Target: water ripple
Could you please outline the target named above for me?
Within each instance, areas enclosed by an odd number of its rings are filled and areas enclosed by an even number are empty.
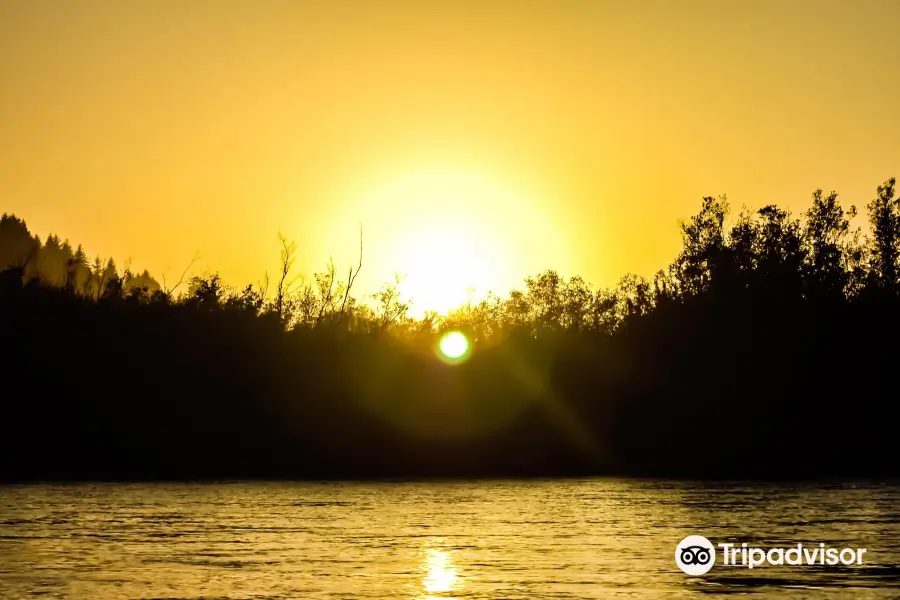
[[[338,483],[106,484],[9,486],[0,488],[0,599],[9,600],[36,598],[100,600],[260,600],[359,599],[457,600],[679,598],[752,593],[756,598],[895,598],[900,587],[900,485],[875,483],[775,485],[598,479],[557,481]],[[867,564],[851,567],[766,567],[752,570],[718,565],[704,577],[690,578],[678,571],[673,559],[675,543],[692,532],[720,541],[743,541],[763,547],[826,543],[868,549]]]

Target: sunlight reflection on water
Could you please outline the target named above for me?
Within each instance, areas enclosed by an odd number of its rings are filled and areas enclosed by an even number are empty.
[[[458,578],[457,576],[456,569],[453,565],[450,553],[444,550],[432,548],[427,548],[426,553],[424,567],[426,574],[423,580],[423,585],[424,591],[430,594],[440,593],[443,594],[453,591]],[[436,596],[424,596],[428,600],[432,600]]]
[[[885,599],[896,597],[900,576],[900,486],[893,484],[801,485],[711,485],[658,481],[598,479],[558,481],[333,484],[265,483],[0,486],[0,600],[48,599],[97,600],[267,600],[354,599],[457,600],[684,598],[730,593],[752,593],[759,599],[776,597]],[[808,542],[869,548],[863,567],[734,570],[717,566],[704,577],[688,578],[674,566],[674,546],[689,532],[724,541],[747,541],[766,548]]]

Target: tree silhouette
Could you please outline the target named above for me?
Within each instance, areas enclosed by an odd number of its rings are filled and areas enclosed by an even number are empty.
[[[872,235],[872,243],[871,250],[872,262],[870,276],[871,285],[889,295],[896,295],[898,280],[898,255],[900,255],[900,201],[895,196],[895,179],[891,178],[882,185],[878,186],[876,198],[868,205]]]
[[[897,475],[893,403],[900,318],[900,204],[891,178],[868,205],[869,235],[854,226],[855,208],[843,209],[835,192],[813,191],[811,207],[797,217],[775,206],[741,211],[726,225],[730,209],[726,197],[705,197],[697,214],[681,223],[682,248],[672,262],[649,279],[629,273],[610,289],[593,289],[585,280],[549,270],[525,279],[523,289],[468,302],[446,314],[411,319],[399,277],[368,298],[353,297],[361,260],[339,276],[333,262],[307,280],[293,274],[295,244],[280,236],[281,268],[271,295],[267,283],[230,288],[217,273],[188,276],[196,256],[173,287],[159,285],[150,273],[118,268],[113,258],[94,257],[54,234],[39,240],[17,216],[0,216],[0,328],[9,358],[0,361],[0,479],[101,478],[479,476],[619,473],[694,477],[785,477]],[[448,330],[464,331],[473,347],[468,362],[448,366],[434,357],[439,338]],[[840,452],[819,452],[825,442],[837,444]]]

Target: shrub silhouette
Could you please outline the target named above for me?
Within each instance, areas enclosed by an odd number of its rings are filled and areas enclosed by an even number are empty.
[[[362,262],[342,278],[332,265],[308,282],[291,277],[294,247],[282,237],[282,270],[273,296],[254,286],[232,289],[217,274],[195,277],[179,292],[159,285],[148,272],[135,274],[52,235],[41,243],[15,215],[0,218],[0,326],[7,357],[2,362],[0,477],[8,479],[258,477],[326,478],[349,477],[622,474],[697,477],[780,477],[897,475],[892,419],[900,309],[900,209],[893,178],[880,186],[869,206],[869,237],[852,226],[856,208],[842,209],[836,193],[813,192],[811,208],[798,218],[775,206],[731,216],[727,198],[704,198],[699,213],[681,225],[683,247],[673,263],[649,280],[628,274],[614,288],[594,290],[584,280],[548,271],[526,279],[524,289],[414,320],[392,282],[367,301],[353,297],[353,284]],[[461,329],[475,345],[470,361],[453,367],[436,360],[433,349],[442,331]]]

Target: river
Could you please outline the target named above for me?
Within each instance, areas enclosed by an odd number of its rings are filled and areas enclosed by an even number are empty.
[[[61,598],[93,600],[384,599],[450,600],[685,598],[751,592],[754,598],[900,598],[900,484],[867,482],[799,484],[699,483],[650,480],[589,479],[520,481],[342,483],[225,482],[221,483],[18,485],[0,487],[0,599]],[[708,574],[688,577],[675,565],[675,545],[689,534],[705,535],[713,544],[727,542],[765,548],[824,545],[866,549],[863,565],[725,566],[720,555]]]

